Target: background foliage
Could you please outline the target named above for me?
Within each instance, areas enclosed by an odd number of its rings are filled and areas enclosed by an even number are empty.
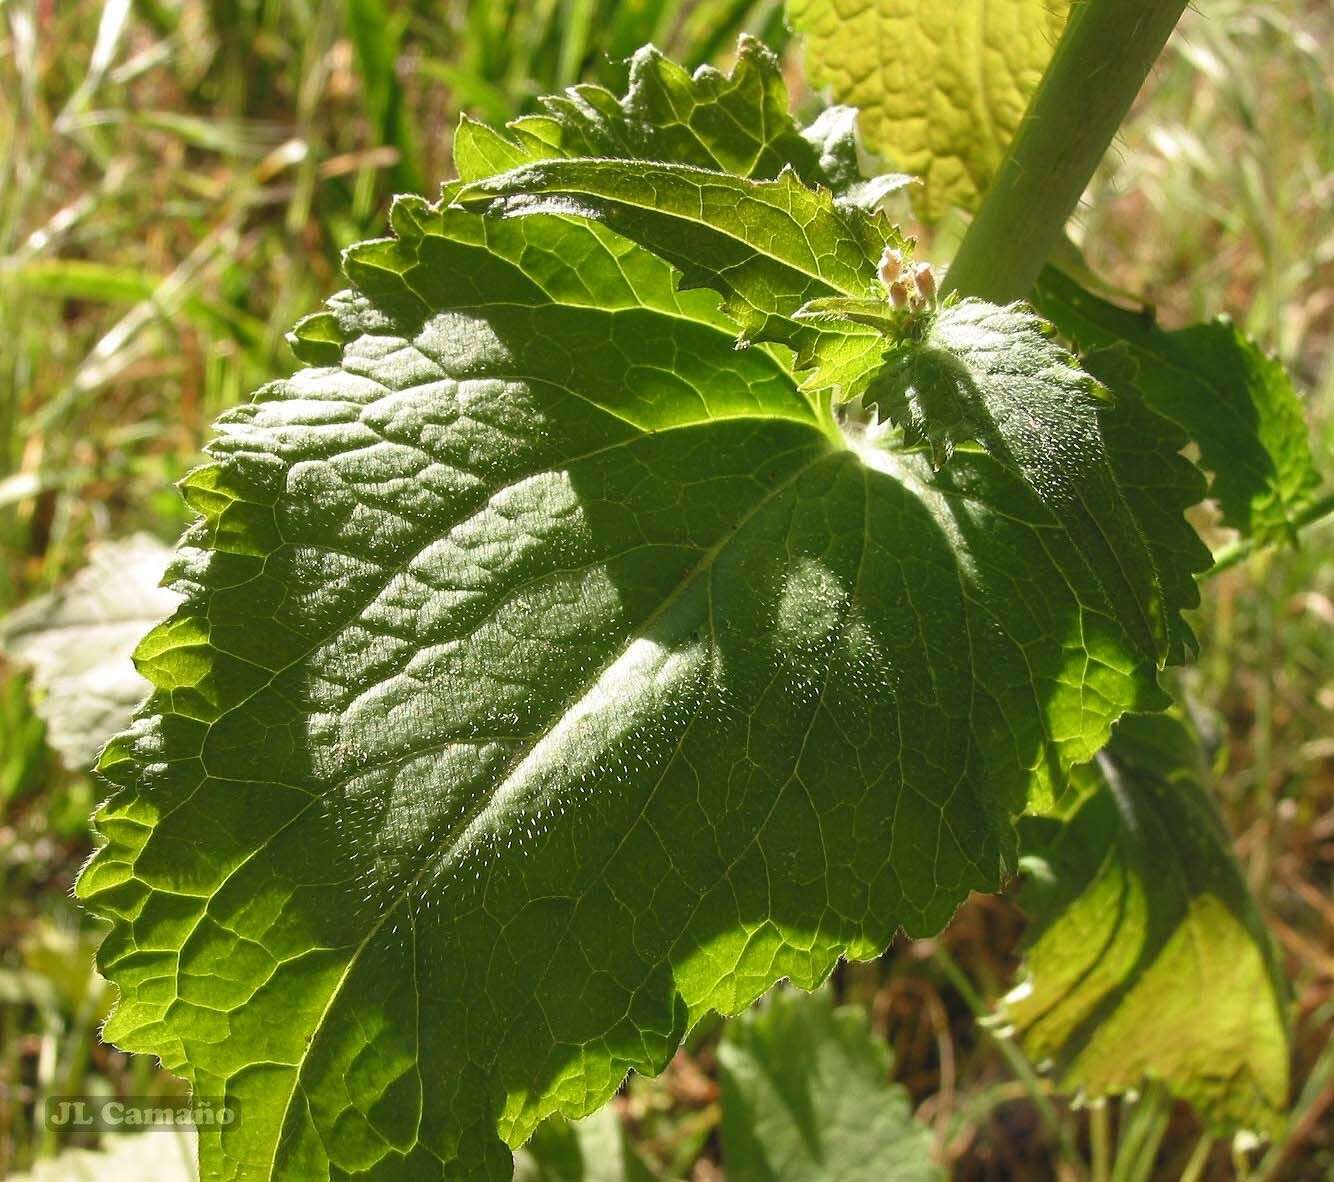
[[[739,28],[784,43],[778,3],[617,4],[604,0],[513,0],[498,4],[245,2],[9,1],[0,5],[0,587],[0,613],[36,598],[83,565],[93,544],[143,530],[171,542],[186,514],[169,485],[195,461],[212,417],[293,363],[282,334],[336,286],[339,249],[382,230],[389,195],[406,188],[431,193],[450,172],[449,133],[460,110],[501,121],[579,76],[620,84],[619,58],[647,39],[683,61],[724,61]],[[1094,268],[1128,290],[1151,292],[1168,327],[1227,311],[1290,366],[1307,395],[1318,455],[1334,447],[1330,205],[1334,198],[1334,114],[1324,73],[1334,31],[1327,5],[1300,0],[1248,5],[1227,1],[1187,16],[1079,215],[1079,229]],[[1204,1142],[1210,1177],[1323,1178],[1334,1160],[1329,1117],[1334,1090],[1334,967],[1329,883],[1334,867],[1334,581],[1328,525],[1297,551],[1272,552],[1214,579],[1197,622],[1203,660],[1183,676],[1201,700],[1217,704],[1218,788],[1245,870],[1296,983],[1296,1109],[1288,1139],[1250,1156]],[[1193,1116],[1151,1094],[1092,1117],[1051,1096],[1027,1064],[971,1019],[1014,982],[1020,915],[1006,899],[976,899],[938,941],[900,942],[879,962],[840,969],[833,989],[893,1051],[896,1073],[955,1176],[1070,1177],[1105,1137],[1146,1146],[1143,1177],[1178,1177],[1201,1143]],[[0,1174],[58,1148],[34,1118],[44,1095],[85,1089],[140,1094],[179,1088],[149,1062],[97,1046],[95,1031],[109,998],[87,966],[97,935],[67,898],[90,843],[85,819],[99,789],[57,762],[17,669],[0,671]],[[633,1079],[617,1107],[639,1157],[672,1176],[715,1177],[726,1140],[727,1041],[706,1025],[659,1080]]]

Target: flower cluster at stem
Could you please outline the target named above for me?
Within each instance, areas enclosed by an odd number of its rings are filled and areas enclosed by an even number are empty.
[[[922,311],[936,303],[938,286],[935,275],[929,263],[923,262],[909,265],[901,251],[892,247],[886,247],[878,264],[878,275],[887,292],[889,301],[895,310],[915,312]]]

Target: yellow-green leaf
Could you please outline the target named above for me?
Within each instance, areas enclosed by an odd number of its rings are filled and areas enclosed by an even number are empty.
[[[1229,838],[1207,789],[1203,758],[1188,728],[1169,714],[1125,717],[1089,777],[1090,787],[1064,817],[1029,817],[1021,826],[1021,843],[1031,874],[1021,899],[1033,919],[1024,983],[1007,998],[1001,1010],[1030,1057],[1050,1066],[1059,1087],[1094,1098],[1120,1094],[1155,1079],[1192,1104],[1216,1135],[1243,1129],[1271,1136],[1280,1132],[1289,1088],[1286,989],[1267,931],[1231,851]]]
[[[936,219],[951,205],[973,206],[990,182],[1065,24],[1068,0],[959,0],[955,3],[921,3],[916,0],[788,0],[788,15],[795,29],[805,37],[805,65],[812,84],[829,88],[835,100],[860,108],[860,127],[867,147],[883,155],[891,166],[921,176],[920,209],[927,218]]]

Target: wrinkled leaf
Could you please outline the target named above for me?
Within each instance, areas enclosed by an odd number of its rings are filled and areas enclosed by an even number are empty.
[[[562,97],[543,100],[544,114],[517,119],[503,133],[465,119],[454,150],[462,180],[473,183],[450,198],[487,205],[512,216],[533,213],[574,213],[603,221],[672,262],[684,275],[683,286],[708,285],[727,297],[729,312],[743,336],[799,341],[798,327],[785,321],[803,302],[825,293],[876,293],[875,262],[886,243],[903,244],[888,222],[869,213],[879,200],[912,179],[896,173],[864,182],[858,167],[852,111],[828,108],[812,126],[799,132],[787,112],[787,97],[776,57],[752,38],[742,37],[731,75],[704,67],[691,76],[647,46],[634,57],[629,92],[620,100],[596,85],[576,87]],[[627,159],[655,162],[628,170],[613,162]],[[745,186],[742,177],[765,183]]]
[[[1147,408],[1121,355],[1102,351],[1087,358],[1088,373],[1051,339],[1050,328],[1022,305],[1001,308],[974,300],[947,303],[938,310],[894,311],[884,300],[816,299],[795,314],[797,319],[821,322],[827,329],[802,362],[806,366],[804,390],[830,389],[839,398],[851,395],[903,429],[909,441],[926,445],[936,466],[947,464],[958,444],[978,445],[1025,482],[1064,524],[1069,536],[1120,606],[1140,605],[1140,619],[1125,618],[1128,630],[1138,629],[1145,644],[1179,663],[1196,645],[1179,609],[1199,604],[1191,573],[1208,568],[1212,557],[1182,514],[1204,497],[1204,480],[1188,461],[1175,454],[1188,440],[1178,428]],[[828,329],[845,325],[844,335]]]
[[[931,1132],[915,1121],[906,1089],[889,1082],[892,1059],[888,1047],[869,1031],[865,1011],[858,1007],[833,1008],[827,994],[780,989],[757,1007],[728,1025],[718,1051],[722,1097],[723,1164],[729,1176],[757,1182],[940,1182],[944,1173],[931,1164]]]
[[[1034,299],[1041,313],[1082,350],[1121,345],[1136,363],[1135,383],[1152,409],[1180,425],[1199,448],[1201,465],[1214,474],[1209,494],[1217,499],[1225,524],[1266,541],[1290,536],[1296,516],[1308,505],[1319,482],[1312,457],[1304,410],[1283,367],[1225,319],[1172,331],[1159,329],[1150,313],[1125,310],[1087,291],[1063,273],[1050,266],[1043,271]]]
[[[1273,1136],[1280,1129],[1288,1090],[1286,991],[1268,934],[1231,852],[1231,842],[1206,788],[1201,752],[1186,726],[1169,715],[1125,717],[1067,816],[1025,819],[1020,840],[1031,870],[1020,901],[1034,918],[1025,959],[1026,981],[1005,1000],[1001,1012],[1032,1059],[1049,1063],[1061,1088],[1093,1098],[1126,1092],[1154,1078],[1194,1105],[1217,1134],[1245,1129]]]
[[[88,564],[61,589],[21,607],[0,621],[0,653],[32,669],[37,711],[47,725],[47,740],[71,770],[88,770],[105,741],[127,725],[134,710],[149,693],[149,683],[136,672],[130,656],[146,629],[172,612],[180,601],[179,594],[158,586],[172,551],[148,535],[142,534],[92,548]]]
[[[860,109],[860,127],[867,145],[892,166],[922,178],[921,210],[932,221],[952,205],[975,206],[995,172],[1064,27],[1069,0],[956,0],[952,3],[919,3],[914,0],[788,0],[789,20],[804,40],[806,73],[814,86],[828,88],[836,101]]]
[[[394,1173],[508,1179],[512,1153],[551,1112],[578,1117],[603,1104],[629,1069],[656,1073],[706,1011],[739,1012],[782,976],[812,988],[843,955],[875,956],[897,930],[936,932],[970,889],[994,889],[1014,859],[1013,813],[1058,791],[1072,764],[1091,758],[1122,711],[1159,705],[1155,649],[1126,624],[1069,529],[1012,463],[962,446],[944,467],[841,433],[827,404],[803,394],[785,349],[734,347],[738,326],[711,290],[680,290],[670,265],[602,224],[555,214],[495,219],[458,206],[451,185],[438,205],[403,199],[391,215],[396,236],[348,251],[350,289],[294,332],[307,368],[221,418],[208,462],[182,484],[200,519],[186,535],[170,574],[186,601],[137,651],[155,692],[133,727],[109,746],[100,769],[120,790],[98,817],[106,843],[79,881],[81,897],[113,922],[100,963],[122,994],[106,1036],[123,1047],[157,1053],[205,1092],[241,1102],[246,1120],[200,1139],[205,1177],[305,1179]],[[1157,590],[1128,610],[1153,614]],[[672,160],[633,168],[663,176]]]

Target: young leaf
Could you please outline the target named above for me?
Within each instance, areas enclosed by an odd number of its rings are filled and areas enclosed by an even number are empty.
[[[504,133],[465,118],[456,138],[455,159],[461,178],[473,181],[537,161],[584,157],[605,157],[667,160],[745,177],[773,178],[790,167],[808,185],[824,184],[841,194],[863,182],[854,170],[855,152],[852,127],[846,123],[819,122],[805,133],[797,128],[788,112],[788,99],[777,57],[759,41],[745,35],[738,41],[736,65],[728,75],[704,66],[692,75],[648,45],[632,58],[628,93],[620,99],[601,86],[586,84],[540,100],[542,112],[513,121]]]
[[[738,45],[738,63],[729,76],[703,67],[692,77],[647,46],[633,58],[629,92],[619,100],[599,86],[576,87],[563,97],[544,100],[544,114],[513,121],[506,134],[465,119],[456,138],[455,155],[465,187],[453,197],[509,214],[570,213],[602,221],[672,262],[684,275],[683,287],[709,286],[726,296],[728,312],[744,336],[798,342],[815,335],[785,320],[806,301],[828,293],[877,293],[874,261],[887,244],[902,245],[897,232],[870,212],[879,199],[910,180],[897,174],[864,182],[859,171],[851,111],[830,108],[810,128],[799,132],[789,115],[779,62],[769,50],[744,35]],[[645,184],[654,180],[664,189],[646,201]],[[654,163],[626,170],[624,160]],[[740,203],[751,216],[737,216]]]
[[[922,177],[921,209],[933,221],[953,205],[973,206],[985,190],[1014,133],[1065,24],[1069,0],[961,0],[948,4],[923,4],[901,0],[788,0],[789,20],[804,40],[806,72],[813,86],[829,88],[836,101],[858,108],[864,142],[894,167]]]
[[[733,348],[736,326],[709,291],[678,291],[668,264],[602,225],[563,216],[487,218],[455,204],[457,185],[436,205],[404,199],[392,211],[396,237],[352,248],[345,267],[355,286],[293,334],[309,367],[220,419],[209,462],[182,485],[201,518],[186,536],[171,574],[185,604],[138,649],[154,693],[132,729],[108,746],[100,770],[121,789],[98,816],[105,842],[78,883],[83,899],[114,922],[99,961],[122,995],[106,1036],[126,1048],[156,1053],[203,1091],[241,1102],[246,1120],[200,1136],[204,1177],[299,1179],[404,1174],[508,1178],[512,1154],[547,1114],[586,1115],[609,1097],[628,1069],[660,1071],[692,1024],[708,1010],[736,1013],[783,976],[814,987],[842,955],[874,956],[898,929],[937,931],[970,889],[994,889],[1014,857],[1013,813],[1056,792],[1072,764],[1091,758],[1122,711],[1159,706],[1154,653],[1125,623],[1070,529],[1011,463],[962,447],[944,469],[840,433],[826,405],[803,395],[784,350]]]
[[[1021,845],[1033,868],[1020,900],[1035,919],[1025,961],[1027,980],[1003,1002],[1002,1012],[1031,1058],[1050,1062],[1060,1087],[1094,1098],[1124,1092],[1153,1077],[1193,1104],[1217,1134],[1245,1129],[1273,1136],[1280,1128],[1288,1090],[1286,991],[1267,932],[1231,853],[1230,839],[1206,790],[1202,756],[1188,728],[1169,715],[1125,717],[1098,763],[1088,792],[1065,818],[1030,818],[1021,823]]]
[[[1283,367],[1224,319],[1172,331],[1160,329],[1149,314],[1122,309],[1090,293],[1061,271],[1049,266],[1043,270],[1034,299],[1039,310],[1081,350],[1121,345],[1137,363],[1136,384],[1153,410],[1178,424],[1198,446],[1202,465],[1214,474],[1210,494],[1218,500],[1225,524],[1263,540],[1280,540],[1292,534],[1294,518],[1308,505],[1319,481],[1312,458],[1303,408]]]
[[[887,1046],[870,1032],[864,1011],[856,1007],[833,1008],[827,994],[778,989],[758,1007],[729,1024],[718,1051],[722,1097],[723,1162],[729,1176],[759,1182],[939,1182],[944,1173],[931,1164],[931,1132],[914,1120],[908,1094],[900,1085],[888,1083],[892,1059]]]
[[[159,586],[172,551],[150,536],[141,534],[93,548],[88,564],[55,593],[34,600],[0,620],[0,652],[10,659],[32,668],[37,711],[47,725],[47,740],[69,769],[88,771],[106,740],[125,727],[151,687],[135,670],[130,656],[145,630],[174,611],[181,596]]]
[[[886,246],[899,240],[885,222],[856,207],[839,205],[828,191],[812,191],[789,169],[772,180],[754,180],[676,163],[641,163],[631,170],[616,158],[541,162],[470,184],[456,196],[460,203],[486,206],[509,217],[539,213],[576,215],[597,220],[666,259],[682,273],[683,287],[711,287],[727,297],[723,307],[736,321],[743,337],[797,344],[812,334],[789,319],[806,302],[829,295],[867,296],[880,291],[875,263]]]

